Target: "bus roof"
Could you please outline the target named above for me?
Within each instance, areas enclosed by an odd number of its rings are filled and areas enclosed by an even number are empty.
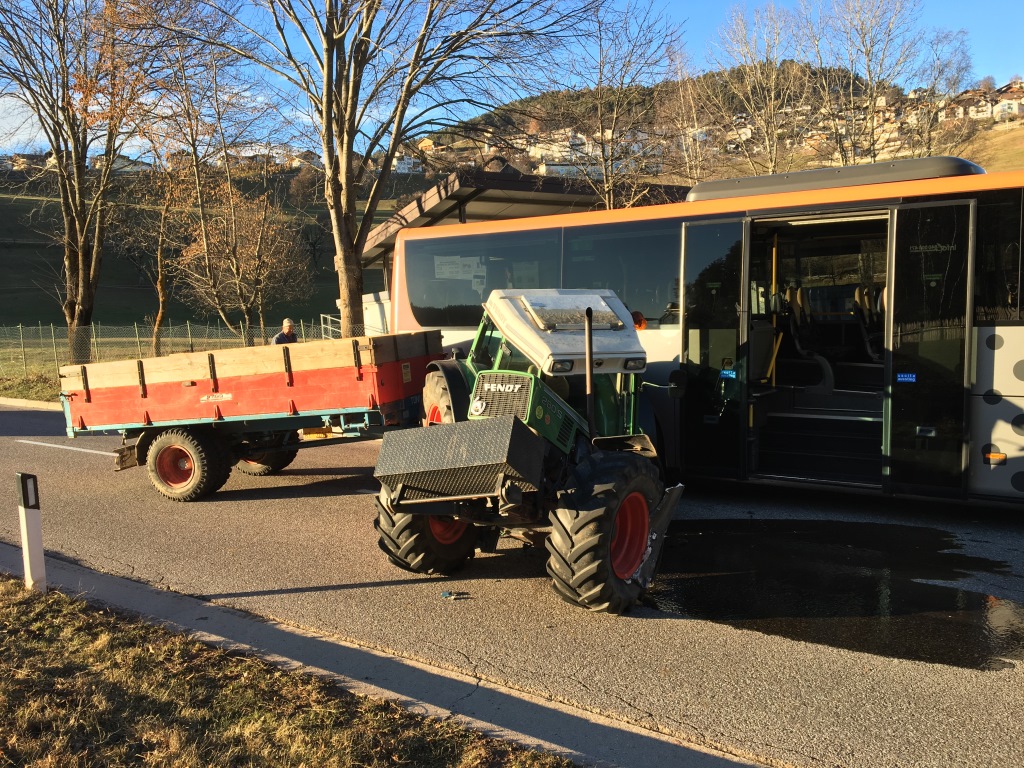
[[[941,156],[935,157],[895,160],[890,162],[807,170],[790,173],[717,180],[697,183],[685,198],[689,202],[785,192],[816,190],[892,182],[984,174],[984,168],[958,157]]]
[[[922,170],[913,171],[917,163],[906,166],[916,178],[882,180],[884,174],[879,175],[880,166],[897,166],[891,173],[906,174],[900,161],[839,169],[823,169],[819,179],[842,170],[846,182],[802,189],[772,187],[770,182],[786,175],[765,176],[762,188],[714,198],[633,208],[570,213],[527,219],[514,219],[400,231],[398,242],[477,234],[528,231],[580,226],[637,222],[671,218],[696,219],[705,217],[783,215],[788,211],[815,212],[842,207],[889,206],[913,198],[963,194],[970,195],[985,190],[1024,188],[1024,170],[985,173],[980,167],[960,158],[949,158],[938,165],[947,167],[946,175],[918,178]],[[949,168],[962,168],[962,173],[950,175]]]

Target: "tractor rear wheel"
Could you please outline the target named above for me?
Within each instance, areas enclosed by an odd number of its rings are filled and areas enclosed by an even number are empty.
[[[158,435],[149,446],[147,453],[147,470],[152,483],[159,493],[175,501],[193,501],[214,492],[221,477],[220,460],[211,437],[196,431],[185,429],[168,429]]]
[[[567,488],[560,492],[558,506],[549,516],[553,528],[546,545],[549,552],[547,571],[552,578],[555,591],[563,598],[591,610],[619,614],[627,611],[638,601],[643,590],[633,577],[644,561],[649,541],[650,517],[665,491],[652,461],[632,454],[604,453],[589,457],[575,470]]]
[[[376,503],[378,514],[375,525],[379,535],[378,544],[394,565],[409,571],[425,574],[450,574],[455,572],[474,556],[477,542],[477,530],[473,525],[463,520],[446,516],[417,515],[394,511],[389,504],[378,497]]]

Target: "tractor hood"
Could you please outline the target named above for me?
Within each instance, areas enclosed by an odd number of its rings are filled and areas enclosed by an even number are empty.
[[[613,291],[605,289],[507,289],[493,291],[485,304],[485,310],[505,338],[545,374],[553,376],[579,374],[585,371],[585,313],[588,306],[593,312],[593,348],[595,373],[642,373],[646,366],[646,353],[641,345],[630,313]]]

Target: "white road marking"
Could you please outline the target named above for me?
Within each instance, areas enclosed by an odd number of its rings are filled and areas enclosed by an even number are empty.
[[[112,456],[114,452],[112,451],[102,451],[49,443],[29,440],[16,440],[16,442],[33,445],[83,452],[97,454],[107,456]]]

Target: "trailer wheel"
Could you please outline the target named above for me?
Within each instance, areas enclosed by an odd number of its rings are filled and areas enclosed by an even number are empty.
[[[378,497],[376,501],[378,516],[374,523],[379,535],[378,544],[393,564],[408,571],[425,574],[450,574],[455,572],[474,556],[477,542],[477,530],[471,523],[451,517],[419,515],[396,512]]]
[[[212,454],[211,464],[214,468],[214,474],[209,493],[213,493],[221,489],[229,479],[232,472],[235,461],[230,444],[222,437],[216,434],[210,438],[211,456]]]
[[[175,501],[193,501],[213,492],[222,472],[218,473],[219,459],[211,439],[205,435],[186,429],[169,429],[159,434],[150,445],[147,454],[147,467],[150,480],[159,493]]]
[[[547,569],[556,592],[565,599],[591,610],[619,614],[627,611],[639,600],[642,590],[638,583],[630,580],[643,562],[649,540],[650,516],[664,492],[655,464],[646,459],[631,454],[607,453],[589,457],[575,470],[567,488],[560,492],[558,507],[549,514],[553,529],[546,543],[549,554]]]
[[[235,468],[244,474],[252,476],[268,476],[281,471],[291,464],[298,454],[298,449],[251,453],[236,462]],[[282,440],[282,444],[298,442],[298,433],[293,431],[286,434]]]
[[[426,376],[423,388],[421,422],[423,426],[445,423],[452,423],[456,421],[453,408],[452,399],[445,377],[440,371],[429,371]]]

